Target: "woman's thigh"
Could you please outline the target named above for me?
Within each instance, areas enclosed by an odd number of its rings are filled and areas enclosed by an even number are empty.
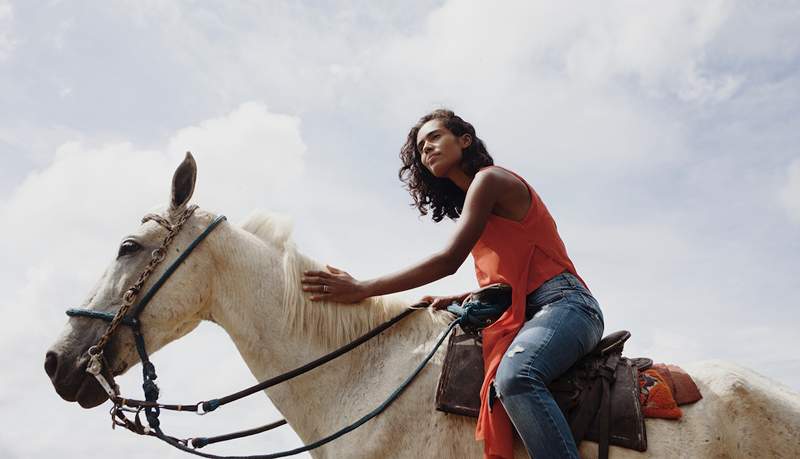
[[[513,377],[514,373],[536,377],[548,384],[564,372],[581,357],[593,350],[603,335],[603,321],[598,308],[587,300],[582,293],[566,289],[555,294],[550,302],[540,307],[530,320],[525,323],[506,352],[498,370],[497,379]]]

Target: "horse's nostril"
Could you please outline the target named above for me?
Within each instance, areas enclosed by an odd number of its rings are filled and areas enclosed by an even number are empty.
[[[58,365],[58,358],[56,353],[52,351],[48,351],[46,354],[44,367],[46,372],[50,378],[54,377],[56,373]]]

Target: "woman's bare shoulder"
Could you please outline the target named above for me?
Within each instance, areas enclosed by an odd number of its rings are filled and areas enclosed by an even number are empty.
[[[483,168],[477,172],[475,178],[481,177],[483,181],[488,181],[494,186],[499,186],[511,188],[515,188],[522,184],[524,184],[519,177],[510,171],[500,166],[492,165]]]

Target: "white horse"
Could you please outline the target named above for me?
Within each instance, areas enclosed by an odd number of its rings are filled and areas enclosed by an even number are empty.
[[[399,300],[379,296],[351,306],[310,302],[300,287],[301,271],[321,268],[320,264],[299,253],[289,239],[289,226],[274,216],[263,214],[252,216],[241,228],[224,222],[201,244],[167,282],[140,316],[147,349],[152,353],[193,330],[203,320],[212,321],[227,331],[256,380],[263,380],[302,365],[351,340],[405,309],[409,305]],[[744,368],[721,362],[707,362],[683,366],[694,378],[704,398],[696,404],[682,407],[685,414],[680,421],[646,419],[648,450],[644,453],[611,446],[611,457],[800,457],[800,396],[785,389]],[[298,378],[267,390],[267,395],[305,444],[312,442],[348,424],[380,404],[428,352],[450,317],[445,313],[419,312],[348,354]],[[474,440],[475,419],[435,411],[433,398],[444,352],[440,351],[403,395],[383,413],[347,435],[310,453],[317,458],[481,458],[483,445]],[[106,329],[107,322],[74,316],[46,356],[45,368],[58,394],[67,401],[76,401],[84,408],[97,406],[108,398],[97,382],[85,372],[87,350]],[[151,220],[134,229],[122,254],[109,266],[82,307],[114,313],[122,303],[122,294],[136,279],[167,231]],[[189,155],[174,176],[170,206],[160,214],[171,220],[186,208],[195,185],[196,165]],[[106,357],[115,374],[122,374],[139,361],[130,330],[120,326],[106,348]],[[145,285],[145,291],[177,255],[215,218],[214,214],[198,209],[173,241],[168,256]],[[597,457],[597,443],[585,441],[579,446],[582,457]],[[515,444],[515,457],[527,457],[519,441]]]

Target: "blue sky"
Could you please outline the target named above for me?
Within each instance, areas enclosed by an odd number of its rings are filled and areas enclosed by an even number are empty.
[[[800,359],[796,358],[800,212],[800,6],[795,2],[708,1],[571,3],[534,1],[504,3],[502,7],[465,1],[377,2],[84,2],[0,2],[0,213],[3,222],[0,311],[15,326],[0,337],[4,350],[0,403],[21,422],[0,430],[0,452],[5,457],[81,457],[91,445],[136,445],[142,458],[165,453],[163,446],[109,431],[103,408],[86,412],[57,398],[42,370],[43,355],[64,324],[63,309],[82,300],[113,255],[116,244],[146,211],[167,199],[169,177],[187,148],[194,152],[200,169],[195,202],[239,221],[256,208],[289,214],[295,222],[294,238],[302,252],[364,278],[394,271],[441,248],[454,227],[417,218],[397,178],[398,152],[409,127],[426,111],[445,105],[472,122],[498,163],[518,172],[538,191],[554,215],[571,257],[604,308],[607,330],[632,330],[626,354],[677,364],[709,359],[731,360],[800,391]],[[156,356],[165,384],[194,394],[223,393],[253,382],[223,332],[207,325]],[[409,298],[468,290],[475,287],[471,259],[454,276],[406,294]],[[217,359],[229,379],[194,371],[188,356],[199,352]],[[290,433],[269,440],[245,441],[228,452],[257,451],[298,442]],[[233,415],[254,425],[278,415],[262,400],[262,411],[242,410]],[[39,441],[18,441],[36,430],[45,411],[51,428]],[[230,422],[221,419],[216,430],[230,430]],[[15,396],[20,387],[30,388],[24,399]],[[122,380],[134,391],[135,377]]]

